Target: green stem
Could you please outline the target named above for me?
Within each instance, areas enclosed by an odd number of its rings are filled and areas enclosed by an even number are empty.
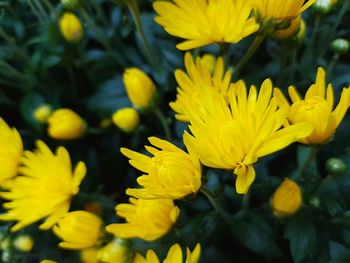
[[[155,108],[153,112],[157,117],[161,123],[162,126],[164,131],[165,137],[166,139],[170,141],[171,139],[171,133],[169,127],[168,122],[165,117],[163,113],[162,113],[158,107],[156,108]]]
[[[213,207],[216,213],[222,216],[222,217],[230,222],[231,222],[231,218],[230,218],[229,214],[227,214],[225,210],[218,200],[214,195],[206,186],[202,185],[200,189],[200,192],[204,195],[205,195]]]
[[[301,177],[315,158],[317,153],[318,149],[316,146],[312,146],[312,147],[306,160],[303,165],[299,168],[297,172],[292,178],[294,180],[295,180]]]
[[[42,0],[34,0],[34,2],[37,7],[37,9],[42,15],[45,19],[46,20],[48,20],[48,16],[40,1]]]
[[[227,43],[222,43],[221,45],[220,43],[220,48],[219,55],[223,58],[224,64],[224,65],[227,69],[229,62],[230,58],[229,49],[230,45]]]
[[[330,77],[334,68],[337,63],[339,59],[339,54],[334,54],[334,56],[333,56],[331,61],[328,66],[326,70],[328,76]]]
[[[31,10],[37,18],[39,21],[43,23],[45,21],[45,17],[42,16],[42,15],[37,9],[33,3],[32,0],[28,0],[28,5],[30,6]]]
[[[147,58],[154,68],[156,68],[157,64],[151,48],[148,41],[142,25],[139,9],[136,1],[134,0],[126,0],[125,2],[132,16],[137,30],[140,34],[144,48]]]
[[[238,63],[234,69],[235,71],[234,75],[237,77],[238,76],[240,71],[246,64],[255,53],[265,38],[267,34],[266,33],[262,33],[262,34],[257,35],[255,39],[250,46],[244,55]]]

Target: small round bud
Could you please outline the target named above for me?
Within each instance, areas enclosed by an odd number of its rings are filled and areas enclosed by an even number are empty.
[[[13,242],[13,245],[17,250],[25,252],[28,252],[32,250],[34,243],[33,239],[31,236],[27,235],[21,235],[17,237],[16,237]]]
[[[329,13],[333,6],[332,1],[333,0],[316,0],[312,7],[314,12],[318,14],[322,14],[323,15]]]
[[[132,132],[136,129],[139,124],[140,120],[139,113],[133,108],[124,108],[117,110],[113,115],[112,119],[115,125],[123,131],[123,132],[128,133]]]
[[[6,250],[10,248],[10,239],[8,238],[6,238],[0,242],[0,246],[1,250]]]
[[[349,51],[350,45],[348,40],[342,38],[338,38],[338,39],[333,40],[330,46],[331,49],[334,53],[342,55],[347,53]]]
[[[346,168],[346,167],[345,163],[341,160],[336,158],[331,158],[326,161],[325,167],[327,171],[330,175],[336,175],[334,176],[341,175],[345,172]]]
[[[42,105],[36,108],[33,113],[36,120],[41,123],[45,123],[51,114],[52,113],[52,109],[51,105],[47,104],[42,104]]]
[[[83,6],[83,0],[61,0],[61,2],[64,7],[65,8],[71,10],[76,10]]]
[[[309,201],[309,204],[314,207],[317,208],[321,207],[320,206],[320,199],[316,197],[312,197]]]
[[[78,17],[73,13],[69,12],[65,12],[60,18],[59,23],[60,32],[66,41],[72,43],[76,43],[80,41],[82,39],[83,35],[83,27]]]

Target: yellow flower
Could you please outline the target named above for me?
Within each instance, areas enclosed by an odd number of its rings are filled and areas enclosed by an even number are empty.
[[[66,41],[68,42],[75,43],[79,42],[82,39],[83,35],[83,28],[81,23],[77,16],[73,13],[69,12],[65,12],[61,17],[59,21],[59,26],[61,33]]]
[[[99,262],[98,255],[98,248],[94,247],[90,247],[92,248],[83,249],[80,253],[80,259],[82,263],[97,263]]]
[[[78,163],[73,172],[69,154],[64,147],[59,147],[56,152],[56,155],[52,153],[46,144],[39,140],[37,143],[38,150],[34,152],[26,151],[22,160],[22,165],[19,169],[20,175],[13,179],[9,185],[9,191],[0,193],[0,196],[10,201],[4,204],[4,208],[10,210],[6,213],[0,215],[0,220],[11,221],[17,221],[19,222],[10,229],[13,231],[17,231],[41,219],[47,218],[45,222],[40,225],[40,229],[50,229],[60,218],[66,214],[69,209],[71,198],[78,193],[80,184],[86,173],[86,168],[83,162]]]
[[[108,263],[126,263],[130,262],[132,256],[133,256],[129,249],[125,240],[117,238],[115,238],[109,243],[100,249],[99,248],[98,257],[101,262]]]
[[[257,10],[260,16],[264,18],[271,18],[275,20],[275,21],[292,20],[303,12],[313,4],[316,0],[287,0],[283,1],[279,0],[254,0]]]
[[[151,79],[144,72],[137,68],[129,68],[124,71],[123,78],[124,83],[128,96],[132,103],[135,107],[141,109],[145,109],[149,107],[153,102],[156,91],[155,85]]]
[[[57,261],[46,259],[42,260],[41,259],[40,263],[59,263]]]
[[[27,252],[31,251],[33,247],[34,243],[33,239],[31,236],[27,235],[20,235],[15,238],[13,242],[13,246],[20,251]]]
[[[164,259],[163,263],[183,263],[183,254],[181,248],[179,244],[174,244],[169,250],[166,258]],[[148,250],[145,258],[141,255],[140,254],[136,254],[135,259],[134,257],[133,263],[158,263],[160,262],[157,255],[156,254],[153,250]],[[198,263],[199,261],[201,251],[201,247],[199,243],[198,243],[195,248],[192,252],[187,247],[186,252],[186,259],[185,263]]]
[[[66,108],[62,108],[55,111],[51,115],[48,120],[48,132],[49,136],[55,139],[62,140],[67,140],[76,139],[81,137],[85,134],[86,130],[86,123],[78,114],[71,110]]]
[[[312,130],[312,126],[306,123],[301,123],[284,128],[281,127],[285,123],[288,112],[288,106],[283,106],[278,109],[276,99],[271,97],[272,93],[272,84],[270,80],[265,80],[261,87],[259,94],[254,86],[251,87],[248,94],[243,80],[238,82],[230,89],[228,96],[230,101],[228,105],[223,96],[211,88],[203,89],[203,94],[206,94],[205,100],[201,102],[206,111],[198,111],[197,105],[189,105],[187,113],[191,122],[190,129],[192,135],[186,132],[184,136],[190,146],[198,153],[200,161],[205,165],[213,168],[232,169],[237,176],[236,183],[236,192],[243,194],[247,192],[255,177],[255,172],[253,165],[259,158],[275,152],[284,148],[290,144],[310,134]]]
[[[198,191],[201,185],[201,167],[196,153],[189,149],[189,155],[185,152],[169,142],[155,137],[150,137],[149,140],[153,146],[148,146],[144,147],[154,156],[150,157],[130,150],[125,148],[121,148],[121,152],[130,159],[130,164],[146,174],[141,176],[137,179],[138,183],[144,188],[132,189],[127,189],[126,193],[137,198],[148,199],[166,198],[173,199],[180,199],[190,194],[195,193]]]
[[[132,198],[128,201],[132,204],[120,204],[116,206],[117,215],[126,219],[127,223],[122,223],[112,224],[106,227],[107,231],[112,233],[118,237],[123,238],[129,238],[138,237],[148,241],[152,241],[159,238],[168,232],[176,221],[180,211],[178,207],[174,205],[173,201],[169,199],[161,199],[147,200]]]
[[[183,43],[176,45],[179,50],[187,50],[215,43],[236,43],[257,31],[259,27],[254,18],[251,18],[252,4],[252,0],[177,0],[173,2],[165,1],[156,1],[153,6],[158,15],[154,20],[159,24],[164,27],[165,31],[174,36],[186,39]]]
[[[33,113],[36,120],[41,123],[45,123],[51,114],[52,113],[52,109],[51,105],[47,104],[44,104],[35,109],[34,113]]]
[[[302,17],[298,16],[290,22],[290,24],[287,28],[283,29],[276,30],[273,34],[274,37],[278,39],[284,39],[282,40],[289,39],[290,39],[296,36],[298,33],[301,27],[301,18]]]
[[[0,187],[6,187],[7,182],[12,178],[16,176],[18,171],[18,168],[23,151],[23,147],[21,137],[17,130],[13,127],[12,130],[0,116]]]
[[[340,101],[337,107],[333,111],[334,103],[334,98],[332,85],[328,84],[326,90],[326,79],[325,72],[322,68],[318,68],[318,70],[315,84],[311,85],[306,94],[304,99],[301,98],[294,86],[289,87],[289,95],[293,103],[291,106],[279,89],[274,89],[274,96],[278,99],[278,103],[283,106],[287,105],[289,109],[288,119],[289,123],[287,121],[286,125],[295,124],[302,122],[309,122],[313,127],[313,132],[308,136],[299,140],[301,143],[313,145],[317,145],[324,144],[331,140],[337,128],[340,124],[349,106],[350,100],[350,88],[344,88],[341,95]]]
[[[113,114],[112,119],[115,125],[123,131],[127,133],[129,133],[135,130],[139,124],[140,120],[139,114],[134,108],[130,108],[126,107],[118,110]]]
[[[293,181],[285,177],[285,179],[275,192],[272,199],[272,206],[275,216],[286,216],[295,214],[300,208],[302,203],[302,195],[300,187]]]
[[[206,111],[198,102],[202,101],[204,96],[203,91],[204,87],[210,87],[226,95],[228,89],[229,89],[231,78],[231,71],[224,71],[224,64],[222,58],[218,58],[215,65],[212,70],[207,65],[205,62],[203,64],[203,58],[197,57],[195,61],[193,59],[190,53],[185,53],[185,65],[187,73],[179,69],[175,70],[175,77],[179,86],[177,90],[178,92],[176,101],[169,104],[170,106],[176,113],[175,118],[181,121],[189,121],[185,113],[188,105],[196,103],[198,107],[198,111]]]
[[[204,55],[200,57],[200,60],[202,65],[207,67],[212,74],[214,70],[216,65],[216,57],[214,55],[208,54],[204,54]]]
[[[58,223],[53,229],[54,233],[64,242],[59,243],[59,247],[66,249],[81,249],[88,248],[94,246],[98,242],[101,235],[101,231],[102,221],[98,216],[92,213],[85,211],[74,211],[66,214]]]

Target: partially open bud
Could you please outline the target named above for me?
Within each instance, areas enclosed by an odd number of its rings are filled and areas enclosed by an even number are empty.
[[[47,104],[42,104],[42,105],[36,108],[33,113],[36,120],[41,123],[45,123],[51,114],[52,113],[52,109],[51,105]]]
[[[338,176],[344,174],[344,173],[346,170],[346,164],[341,160],[337,158],[331,158],[326,161],[325,167],[327,171],[330,175]]]
[[[113,114],[112,119],[114,124],[120,129],[124,132],[127,133],[133,132],[138,126],[140,121],[139,113],[133,108],[130,108],[126,107],[128,108],[123,108],[118,110]]]
[[[298,17],[291,21],[289,26],[286,28],[277,30],[273,33],[273,37],[283,40],[290,39],[296,36],[300,29],[301,18],[299,15]]]
[[[100,262],[109,263],[116,263],[114,262],[122,263],[126,263],[130,262],[131,259],[133,254],[129,250],[127,241],[123,239],[115,238],[109,243],[105,246],[100,249],[98,253],[98,258]]]
[[[272,208],[275,215],[279,217],[288,216],[295,214],[300,208],[302,203],[302,193],[300,188],[297,183],[286,177],[285,179],[275,192],[272,199]]]
[[[338,39],[333,40],[330,46],[331,50],[336,54],[340,54],[341,55],[345,54],[349,51],[350,45],[348,40],[342,38],[338,38]]]
[[[32,237],[28,235],[18,235],[13,241],[13,245],[17,250],[25,252],[28,252],[32,250],[34,243],[34,242]]]
[[[76,139],[81,137],[85,134],[86,130],[86,123],[78,114],[71,110],[66,108],[62,108],[53,112],[53,114],[49,117],[48,122],[48,132],[49,136],[55,139],[62,140],[67,140]]]
[[[76,43],[80,41],[82,39],[83,35],[83,28],[81,23],[77,16],[73,13],[69,12],[65,12],[61,17],[59,21],[59,27],[62,34],[62,35],[66,41],[72,43]]]

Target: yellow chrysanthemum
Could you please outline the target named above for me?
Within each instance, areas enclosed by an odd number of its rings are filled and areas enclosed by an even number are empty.
[[[183,263],[183,255],[182,250],[179,244],[174,244],[169,250],[167,256],[164,260],[163,263]],[[133,263],[160,263],[159,259],[155,252],[152,250],[148,250],[145,258],[141,255],[140,254],[136,254],[135,259],[134,257]],[[201,247],[199,243],[198,243],[195,248],[192,252],[187,247],[186,250],[186,259],[185,263],[198,263],[199,261],[201,251]]]
[[[214,43],[236,43],[257,31],[259,27],[254,18],[251,18],[252,4],[252,0],[174,0],[174,2],[166,1],[156,1],[153,6],[158,15],[155,19],[157,23],[161,25],[171,35],[185,39],[187,40],[177,46],[178,49],[187,50]]]
[[[150,157],[130,150],[125,148],[121,148],[121,152],[130,159],[130,164],[146,174],[141,176],[137,179],[138,183],[144,188],[132,189],[127,189],[126,193],[137,198],[148,199],[165,198],[176,199],[180,199],[192,193],[196,193],[199,189],[201,185],[201,169],[197,154],[188,147],[189,155],[185,152],[169,142],[155,137],[150,137],[149,141],[155,147],[149,146],[144,147],[154,156]]]
[[[116,206],[117,215],[126,219],[127,223],[122,223],[112,224],[106,227],[107,231],[112,233],[118,237],[123,238],[129,238],[138,237],[148,241],[152,241],[159,238],[168,232],[176,221],[180,211],[178,207],[174,205],[173,201],[169,199],[161,199],[147,200],[131,198],[129,200],[130,204],[120,204]]]
[[[26,151],[22,160],[22,166],[18,169],[21,175],[12,180],[8,188],[8,192],[2,192],[0,196],[10,201],[4,204],[4,208],[9,210],[7,213],[0,215],[0,220],[11,221],[19,221],[16,225],[11,228],[12,231],[17,231],[41,219],[47,218],[45,222],[40,225],[40,229],[50,229],[69,209],[71,199],[79,190],[79,186],[86,173],[86,168],[83,162],[78,163],[73,172],[69,154],[64,147],[59,147],[56,152],[56,155],[52,153],[46,144],[39,140],[37,143],[38,150],[34,152]]]
[[[282,106],[287,105],[289,109],[288,121],[286,125],[299,123],[302,122],[309,122],[313,127],[313,132],[308,136],[299,140],[301,143],[313,145],[318,145],[326,143],[331,139],[342,120],[349,106],[350,100],[350,88],[344,88],[341,95],[340,101],[337,107],[333,111],[334,103],[334,97],[332,85],[328,84],[326,90],[326,76],[325,72],[322,68],[318,68],[318,70],[315,84],[311,85],[306,94],[304,99],[301,98],[294,86],[289,87],[289,95],[293,103],[291,106],[279,89],[274,89],[274,96],[278,99],[278,103]]]
[[[313,4],[316,0],[287,0],[283,1],[279,0],[254,0],[254,3],[260,16],[264,18],[271,18],[278,21],[291,20],[295,18],[303,12]]]
[[[94,214],[86,211],[74,211],[66,214],[63,218],[59,220],[58,224],[54,226],[53,230],[56,235],[64,241],[59,243],[59,247],[66,249],[71,249],[76,250],[88,248],[96,245],[101,235],[101,228],[103,224],[101,218]]]
[[[287,117],[288,111],[287,105],[278,108],[275,97],[271,99],[272,91],[272,84],[270,80],[266,80],[262,85],[259,94],[254,86],[251,87],[248,94],[243,80],[238,82],[228,92],[229,100],[228,105],[222,95],[211,89],[203,89],[203,93],[206,99],[202,101],[202,106],[206,108],[206,112],[197,111],[197,105],[191,105],[188,109],[188,115],[191,123],[190,128],[192,135],[186,132],[185,137],[199,156],[200,160],[204,165],[215,168],[232,169],[237,176],[236,185],[236,192],[243,194],[247,192],[255,177],[255,172],[253,165],[259,158],[277,151],[300,139],[305,137],[311,133],[312,129],[311,125],[305,123],[301,123],[284,128],[281,128]]]
[[[128,247],[127,243],[125,240],[118,238],[113,239],[113,240],[103,247],[99,249],[98,256],[99,262],[108,263],[130,263],[132,256],[133,258],[133,254]]]
[[[222,58],[218,58],[212,71],[203,60],[198,56],[195,61],[190,53],[185,53],[185,65],[187,73],[179,69],[175,70],[175,77],[179,86],[177,90],[178,93],[176,101],[169,104],[170,106],[176,113],[175,117],[181,121],[188,121],[188,117],[185,113],[188,105],[203,100],[202,88],[206,87],[210,87],[224,94],[226,94],[229,88],[231,79],[231,71],[224,71],[224,64]],[[197,103],[199,112],[206,110]]]
[[[17,174],[20,161],[23,151],[23,147],[21,137],[17,130],[13,127],[12,130],[0,116],[0,187],[5,187],[9,179],[13,178]]]

